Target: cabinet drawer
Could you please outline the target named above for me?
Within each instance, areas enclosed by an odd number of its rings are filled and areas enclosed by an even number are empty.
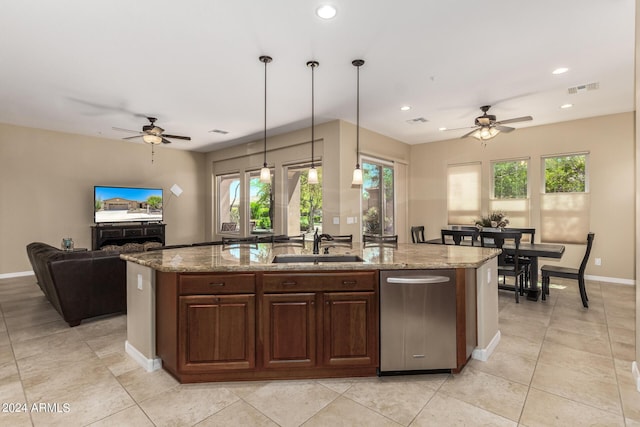
[[[287,292],[310,291],[330,291],[375,290],[377,273],[373,271],[351,273],[339,272],[331,273],[321,272],[277,274],[265,273],[263,277],[263,284],[264,292]]]
[[[126,229],[127,228],[123,229],[123,233],[124,237],[138,237],[143,235],[143,229],[141,228],[136,228]]]
[[[145,231],[145,235],[150,236],[157,236],[162,235],[162,228],[160,227],[146,227],[144,231]]]
[[[99,230],[99,237],[104,239],[105,238],[114,238],[121,237],[122,235],[122,229],[118,228],[119,229],[103,229]]]
[[[227,294],[250,293],[255,293],[255,274],[181,274],[179,280],[179,292],[182,295],[199,294]]]

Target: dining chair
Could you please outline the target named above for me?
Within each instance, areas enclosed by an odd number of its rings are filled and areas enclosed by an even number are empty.
[[[480,243],[482,247],[493,247],[501,249],[501,253],[498,257],[498,276],[503,276],[503,284],[501,287],[498,280],[498,288],[510,290],[513,289],[506,285],[506,276],[514,277],[515,302],[519,304],[519,296],[524,294],[523,289],[525,277],[525,267],[519,263],[519,249],[522,236],[522,233],[517,231],[479,231]],[[513,259],[509,260],[504,250],[502,250],[505,240],[514,242],[515,249],[513,253]]]
[[[354,235],[351,234],[347,235],[331,235],[332,239],[333,238],[332,242],[337,243],[352,243],[353,241],[353,236]]]
[[[414,243],[423,243],[425,242],[425,238],[424,234],[425,228],[424,226],[412,226],[410,230],[411,230],[411,235],[413,244]]]
[[[586,248],[585,253],[579,268],[573,268],[549,265],[545,265],[541,267],[542,279],[542,299],[546,301],[546,297],[549,293],[550,277],[556,277],[577,280],[582,301],[584,307],[588,309],[588,298],[586,290],[584,275],[592,247],[595,235],[593,232],[589,232],[587,236]]]
[[[398,243],[398,235],[377,235],[363,234],[363,242],[366,247],[368,243],[369,244],[382,245],[386,246],[388,245],[397,247]]]
[[[454,245],[461,245],[464,240],[470,241],[472,247],[479,238],[479,232],[477,228],[473,228],[469,229],[441,229],[441,238],[442,244],[451,244],[452,241]]]
[[[535,228],[519,228],[509,227],[504,229],[507,231],[518,231],[522,233],[522,238],[521,242],[535,243]],[[519,263],[526,267],[525,283],[530,284],[531,282],[531,265],[533,264],[533,260],[529,257],[520,255]]]
[[[293,236],[283,235],[275,235],[271,236],[270,241],[274,246],[300,246],[305,247],[305,234],[302,234]]]
[[[258,237],[256,236],[251,236],[247,237],[222,237],[222,244],[225,245],[239,244],[254,243],[252,244],[258,243]]]

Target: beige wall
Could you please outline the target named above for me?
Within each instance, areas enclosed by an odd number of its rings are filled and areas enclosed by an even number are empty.
[[[529,177],[531,200],[531,226],[540,228],[539,208],[540,204],[541,156],[575,152],[589,151],[589,176],[591,199],[591,229],[596,235],[592,254],[586,275],[619,279],[627,283],[635,279],[635,246],[632,237],[635,221],[634,182],[634,113],[619,114],[520,129],[510,134],[502,134],[487,143],[486,147],[473,138],[457,139],[411,146],[410,183],[410,205],[409,220],[412,225],[425,225],[428,238],[439,238],[439,229],[447,223],[446,184],[446,165],[478,161],[482,161],[483,211],[487,213],[491,178],[490,161],[494,160],[530,157]],[[584,245],[568,245],[562,261],[562,265],[578,265],[584,253]],[[602,258],[602,266],[595,266],[593,262],[596,257]],[[553,264],[552,260],[543,259],[543,263]]]
[[[167,244],[187,243],[203,239],[205,218],[204,197],[204,154],[172,149],[161,146],[156,148],[154,164],[151,164],[151,147],[145,144],[69,134],[0,124],[0,275],[32,270],[24,250],[27,244],[34,241],[41,241],[57,247],[65,236],[73,237],[76,247],[91,247],[90,227],[93,223],[93,185],[99,185],[162,187],[164,189],[166,234]],[[169,188],[175,183],[185,190],[180,197],[170,196]]]
[[[333,121],[316,126],[315,133],[316,142],[315,151],[315,162],[321,161],[323,169],[323,203],[324,231],[333,234],[353,234],[356,241],[360,240],[361,223],[347,224],[347,217],[359,217],[360,209],[360,187],[351,187],[352,172],[356,162],[356,128],[353,124],[342,121]],[[274,168],[276,188],[275,193],[276,206],[274,223],[276,231],[283,230],[286,223],[284,206],[282,201],[286,199],[284,192],[284,177],[282,173],[283,165],[311,160],[310,129],[302,130],[267,138],[267,163]],[[207,218],[211,219],[207,225],[207,235],[216,240],[213,191],[215,184],[215,175],[230,172],[242,172],[259,169],[263,162],[263,140],[209,153],[206,160],[207,168]],[[388,160],[396,160],[404,163],[408,162],[410,150],[408,145],[376,133],[360,128],[360,153]],[[398,224],[399,230],[407,229],[405,221]],[[339,217],[339,225],[333,225],[333,217]]]

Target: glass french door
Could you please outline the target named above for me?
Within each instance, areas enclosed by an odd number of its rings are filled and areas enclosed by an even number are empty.
[[[379,160],[369,159],[362,159],[363,178],[362,193],[362,222],[364,234],[389,235],[395,235],[394,206],[394,171],[393,164]]]

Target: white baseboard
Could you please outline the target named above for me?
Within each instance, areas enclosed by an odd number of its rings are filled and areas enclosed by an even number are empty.
[[[585,275],[585,279],[594,281],[611,283],[618,284],[629,285],[634,286],[635,284],[635,280],[631,279],[624,279],[612,277],[600,276],[589,275]]]
[[[127,341],[125,341],[125,352],[129,355],[140,365],[148,372],[155,371],[161,369],[162,365],[161,359],[157,357],[153,359],[148,359],[132,345]]]
[[[34,271],[25,271],[21,272],[17,272],[11,273],[0,274],[0,279],[11,278],[23,277],[25,276],[34,275]]]
[[[472,353],[472,358],[478,360],[485,362],[487,361],[497,346],[500,340],[501,336],[501,331],[500,333],[499,329],[490,342],[486,349],[475,348]]]
[[[640,392],[640,370],[636,361],[632,361],[632,374],[635,380],[636,384],[637,391]]]

